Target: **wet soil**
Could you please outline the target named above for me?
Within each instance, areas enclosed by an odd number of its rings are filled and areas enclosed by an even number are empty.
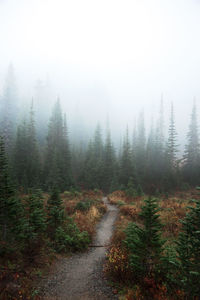
[[[44,280],[42,289],[43,293],[42,299],[55,300],[107,300],[118,299],[117,295],[114,295],[103,274],[103,266],[106,255],[106,250],[113,232],[113,226],[117,216],[118,211],[116,207],[109,204],[105,196],[103,200],[107,207],[107,211],[97,226],[96,235],[92,243],[92,245],[86,253],[76,254],[68,258],[61,258],[53,267],[53,272]]]

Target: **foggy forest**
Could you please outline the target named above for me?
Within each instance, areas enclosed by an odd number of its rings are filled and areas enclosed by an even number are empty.
[[[200,106],[200,44],[199,40],[200,20],[200,4],[198,0],[178,0],[174,1],[142,0],[72,1],[56,0],[0,0],[0,36],[1,40],[0,59],[0,300],[14,299],[110,300],[158,299],[200,299],[200,138],[199,134]]]

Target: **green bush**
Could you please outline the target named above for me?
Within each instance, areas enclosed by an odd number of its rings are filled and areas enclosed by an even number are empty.
[[[125,205],[125,202],[121,200],[118,200],[117,203],[118,206],[122,206]]]
[[[67,197],[71,197],[72,195],[73,194],[69,191],[64,191],[64,195]]]
[[[88,211],[93,203],[93,201],[87,199],[83,201],[79,201],[76,206],[75,209],[77,210],[84,211],[82,212],[87,211]]]
[[[88,234],[86,231],[82,232],[81,233],[73,219],[69,218],[67,223],[66,223],[64,227],[59,226],[56,230],[55,237],[55,248],[58,252],[62,252],[77,251],[82,250],[86,248],[90,242],[90,239]]]

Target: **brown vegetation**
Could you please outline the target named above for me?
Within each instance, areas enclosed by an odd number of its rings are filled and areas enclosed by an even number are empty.
[[[26,254],[22,257],[15,253],[10,253],[9,256],[2,261],[0,257],[0,299],[6,300],[9,299],[32,299],[36,300],[41,299],[38,295],[39,291],[33,288],[42,275],[48,271],[50,266],[60,255],[57,254],[46,244],[34,249],[34,255],[25,256]],[[87,191],[72,193],[67,191],[61,195],[61,196],[65,210],[66,216],[72,217],[80,230],[81,231],[87,231],[91,239],[95,232],[95,225],[106,211],[106,207],[102,201],[102,193],[99,191]],[[89,203],[88,209],[83,210],[79,210],[77,205],[80,203]],[[46,204],[49,196],[48,194],[44,194],[44,203]],[[27,197],[25,194],[23,198]],[[31,260],[28,258],[31,257]]]
[[[136,286],[133,291],[128,284],[134,276],[133,276],[132,271],[128,263],[128,256],[124,246],[123,248],[123,241],[125,238],[125,230],[129,222],[133,221],[139,224],[141,223],[140,215],[139,215],[143,201],[148,196],[135,197],[131,198],[126,196],[125,192],[121,191],[117,191],[109,195],[109,199],[112,204],[118,205],[120,212],[116,222],[115,231],[113,235],[111,246],[107,254],[107,261],[105,265],[105,271],[107,275],[113,282],[117,283],[118,288],[121,289],[126,290],[126,296],[119,299],[133,300],[131,299],[146,299],[143,292]],[[181,227],[180,220],[184,218],[186,214],[188,205],[193,205],[190,199],[200,199],[200,193],[194,189],[186,192],[177,192],[170,196],[160,195],[158,199],[160,219],[163,225],[163,237],[168,239],[168,243],[177,237]],[[167,299],[165,287],[157,285],[153,282],[146,282],[146,288],[149,293],[153,290],[154,295],[152,299]],[[182,299],[183,295],[181,291],[177,291],[177,294],[174,299]]]

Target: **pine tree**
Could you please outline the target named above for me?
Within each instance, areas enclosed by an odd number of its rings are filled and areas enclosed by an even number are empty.
[[[130,178],[133,177],[134,179],[134,173],[132,157],[132,151],[131,146],[129,141],[129,137],[128,128],[127,128],[123,143],[122,154],[120,158],[119,175],[119,183],[125,186],[127,186],[128,183]]]
[[[164,114],[163,99],[161,99],[160,110],[159,118],[157,124],[155,131],[155,140],[154,159],[154,169],[155,175],[154,180],[161,189],[162,187],[164,174],[166,170],[165,169],[166,165],[165,164],[165,144],[164,125]]]
[[[18,186],[19,187],[23,187],[26,191],[28,187],[28,183],[26,175],[27,167],[27,159],[28,155],[27,150],[27,124],[26,120],[22,120],[24,121],[19,125],[17,129],[17,133],[14,151],[14,159],[13,157],[14,165],[14,170],[16,179]]]
[[[179,277],[178,283],[183,290],[186,294],[186,299],[194,299],[195,295],[196,297],[200,295],[200,288],[199,284],[200,280],[200,262],[199,258],[200,254],[200,202],[195,200],[195,207],[190,207],[190,211],[182,222],[183,226],[179,236],[177,244],[177,248],[179,267]]]
[[[103,190],[109,193],[112,183],[113,185],[114,179],[116,177],[115,158],[115,154],[111,139],[110,133],[108,129],[104,150],[103,161],[104,166],[103,175],[104,180],[103,185]]]
[[[135,223],[129,223],[129,224],[126,230],[126,234],[125,245],[129,249],[130,253],[130,264],[133,270],[135,278],[138,282],[142,284],[144,278],[151,278],[156,276],[158,270],[161,265],[161,259],[164,242],[161,237],[161,224],[159,220],[157,200],[150,197],[145,200],[145,204],[142,208],[141,213],[142,220],[143,222],[143,226],[140,226]]]
[[[95,130],[94,136],[93,140],[89,142],[88,148],[86,154],[85,162],[83,168],[81,179],[85,188],[97,188],[102,189],[103,187],[104,177],[103,173],[104,171],[103,158],[103,154],[104,148],[101,133],[101,128],[99,124],[98,124]]]
[[[185,159],[184,164],[183,170],[186,181],[193,185],[199,183],[200,167],[200,152],[199,135],[198,131],[197,114],[196,107],[195,103],[194,103],[192,111],[188,134],[187,136],[188,140],[188,144],[186,146],[184,158]]]
[[[47,222],[48,226],[48,230],[50,234],[50,237],[53,238],[58,227],[62,227],[64,220],[64,211],[62,199],[60,197],[58,189],[54,186],[52,190],[50,198],[48,199],[47,206],[47,213],[48,217]]]
[[[177,141],[177,135],[175,127],[174,111],[173,104],[172,102],[171,107],[171,111],[169,129],[169,134],[167,146],[167,157],[170,170],[174,170],[174,168],[176,167],[177,151],[178,153],[177,146],[178,148]]]
[[[177,157],[178,148],[177,141],[177,135],[175,125],[174,113],[173,104],[171,104],[171,110],[169,128],[169,135],[166,149],[165,166],[165,188],[168,189],[174,188],[177,184],[179,179],[179,175],[178,173],[179,169]]]
[[[45,235],[46,227],[46,215],[44,205],[44,201],[41,190],[33,190],[29,196],[27,197],[25,205],[26,210],[23,239],[24,239],[25,244],[25,248],[29,251],[33,251],[33,250],[36,245],[41,247],[43,242],[43,239]]]
[[[155,136],[155,131],[153,121],[151,127],[149,134],[147,142],[146,151],[146,175],[145,173],[146,182],[148,182],[150,186],[155,183],[156,175],[156,167],[158,162],[157,159],[155,161],[155,143],[156,145]]]
[[[28,188],[38,187],[39,183],[40,167],[40,162],[39,151],[37,142],[36,138],[35,125],[34,117],[33,104],[31,106],[29,121],[28,122],[25,120],[18,126],[16,140],[14,151],[14,159],[13,157],[14,165],[14,170],[17,183],[19,187],[23,187],[27,192]]]
[[[86,150],[83,144],[81,142],[80,145],[73,145],[72,151],[71,156],[72,154],[72,174],[74,181],[74,183],[77,187],[78,185],[81,186],[82,184],[82,175],[85,161],[86,151]]]
[[[45,146],[47,131],[48,127],[47,126],[49,118],[49,116],[51,112],[51,107],[53,103],[53,97],[54,91],[53,93],[51,85],[48,79],[44,80],[46,81],[38,80],[37,81],[35,85],[34,101],[35,119],[35,123],[37,138],[39,144],[43,149]]]
[[[11,182],[9,174],[9,170],[7,157],[5,151],[5,147],[3,139],[0,136],[0,230],[2,233],[3,240],[6,240],[9,228],[10,215],[9,213],[10,209],[10,205],[9,201],[12,196],[14,195],[14,191]]]
[[[82,166],[82,169],[81,174],[79,180],[81,186],[87,189],[94,188],[96,188],[97,183],[94,180],[93,174],[94,172],[94,157],[93,144],[91,140],[88,145],[88,148],[86,152],[84,162]]]
[[[2,102],[0,114],[0,133],[4,140],[6,152],[9,156],[12,154],[14,138],[15,137],[16,129],[15,131],[18,115],[18,99],[16,86],[15,81],[14,69],[12,65],[12,64],[8,67],[8,71],[4,89],[4,93],[2,98]]]
[[[63,187],[69,187],[73,185],[72,175],[71,166],[71,155],[69,142],[68,135],[67,123],[66,118],[66,114],[64,114],[63,127],[63,141],[62,145],[63,149],[62,148],[63,158],[62,173],[63,183]]]
[[[37,187],[39,183],[40,167],[40,162],[39,151],[36,136],[35,123],[33,106],[33,102],[32,102],[28,127],[27,130],[27,170],[26,174],[29,188],[36,187]]]
[[[142,185],[144,184],[145,172],[146,167],[145,162],[146,164],[146,142],[145,131],[144,116],[144,112],[141,112],[138,122],[138,131],[136,145],[136,172],[139,183]]]
[[[71,171],[71,159],[67,134],[66,120],[63,121],[63,117],[59,100],[58,100],[55,105],[53,109],[52,115],[50,120],[47,139],[47,144],[45,156],[44,175],[43,173],[44,178],[45,188],[50,191],[55,184],[62,191],[69,188],[72,184]]]

